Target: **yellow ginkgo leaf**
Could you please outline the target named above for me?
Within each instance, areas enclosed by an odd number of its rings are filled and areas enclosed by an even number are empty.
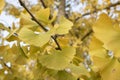
[[[56,18],[57,14],[56,10],[53,14],[51,18],[50,12],[50,8],[45,8],[47,9],[40,9],[40,10],[35,13],[37,14],[35,14],[37,19],[45,24],[49,25],[48,24],[48,23],[52,23]]]
[[[36,47],[41,47],[46,44],[49,40],[51,36],[51,33],[49,31],[46,33],[35,34],[34,32],[29,29],[25,28],[22,28],[18,34],[19,39],[20,39],[25,42],[31,45],[38,46]]]
[[[51,20],[48,22],[52,23],[56,18],[57,14],[56,10],[53,14],[53,16]]]
[[[72,28],[73,24],[72,22],[68,20],[64,17],[61,17],[59,25],[54,26],[56,27],[56,32],[54,33],[59,34],[64,34],[68,33],[71,28]]]
[[[5,5],[5,1],[4,0],[0,0],[0,14]]]
[[[101,46],[105,45],[103,43],[94,36],[93,36],[90,43],[89,47],[90,51],[95,50],[102,48],[104,48]]]
[[[47,9],[41,9],[37,12],[36,13],[36,18],[40,21],[45,22],[43,23],[48,23],[49,21],[50,12],[50,8],[45,8]]]
[[[67,69],[71,71],[69,72],[73,73],[71,74],[78,78],[79,77],[83,75],[86,76],[90,76],[89,72],[88,71],[82,63],[80,66],[77,66],[73,64],[69,64],[66,68],[65,70],[67,71]]]
[[[62,51],[58,50],[52,50],[50,54],[41,56],[39,58],[39,62],[44,66],[50,69],[58,70],[62,70],[66,68],[72,60],[75,54],[76,53],[75,48],[71,47],[65,47],[61,49],[63,50]]]
[[[20,28],[25,27],[30,29],[34,31],[38,28],[38,24],[35,23],[37,22],[32,21],[30,16],[28,15],[30,14],[25,14],[21,13],[20,18]]]
[[[103,47],[103,43],[93,36],[90,43],[89,48],[89,53],[91,57],[92,61],[94,65],[92,67],[93,71],[98,72],[96,71],[101,71],[108,65],[111,60],[109,56],[108,58],[107,52]]]
[[[120,80],[120,64],[117,59],[113,59],[107,67],[100,73],[102,78],[102,80]]]
[[[109,18],[108,15],[103,13],[104,14],[101,14],[99,18],[96,22],[93,27],[95,37],[104,43],[104,47],[109,50],[111,50],[116,54],[114,55],[118,57],[119,56],[120,56],[119,52],[120,54],[120,32],[114,28],[114,25],[112,19]]]

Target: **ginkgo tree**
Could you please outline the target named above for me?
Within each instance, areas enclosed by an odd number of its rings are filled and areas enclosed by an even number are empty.
[[[0,13],[5,12],[11,16],[15,18],[20,20],[18,26],[13,22],[11,26],[6,26],[7,21],[6,19],[5,23],[0,22],[0,34],[1,32],[0,38],[1,42],[0,43],[0,80],[120,80],[120,24],[120,2],[119,0],[115,2],[111,0],[74,0],[76,1],[70,0],[38,0],[36,4],[32,4],[27,0],[18,0],[20,7],[17,7],[11,4],[4,0],[0,0]],[[75,5],[81,5],[85,4],[85,6],[78,12],[73,11]],[[5,31],[8,33],[5,37],[1,34]],[[5,43],[8,42],[8,44]]]

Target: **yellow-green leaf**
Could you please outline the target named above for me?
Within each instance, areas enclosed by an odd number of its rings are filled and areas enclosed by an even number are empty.
[[[30,14],[25,14],[21,13],[20,20],[20,28],[24,27],[27,28],[28,28],[34,31],[38,28],[38,24],[35,23],[37,22],[32,21],[30,16],[28,15]]]
[[[37,19],[45,23],[48,23],[49,21],[50,12],[50,8],[45,8],[47,9],[40,9],[37,13],[36,11],[36,15]]]
[[[54,29],[56,34],[67,34],[72,27],[73,25],[73,23],[64,17],[61,17],[60,22],[59,24],[55,24],[53,29]]]
[[[62,70],[66,68],[67,66],[72,60],[75,54],[75,48],[71,47],[66,47],[62,48],[62,51],[57,50],[53,50],[51,53],[51,54],[41,56],[39,59],[39,62],[44,66],[51,69],[58,70]]]
[[[49,40],[51,35],[49,32],[45,33],[36,34],[32,31],[31,30],[26,28],[22,28],[18,34],[18,37],[23,41],[31,45],[38,46],[36,47],[41,47],[46,44]]]
[[[65,68],[71,71],[69,72],[76,77],[78,78],[79,77],[84,75],[85,76],[90,76],[88,71],[85,67],[85,66],[81,64],[80,66],[77,66],[73,64],[70,64]]]

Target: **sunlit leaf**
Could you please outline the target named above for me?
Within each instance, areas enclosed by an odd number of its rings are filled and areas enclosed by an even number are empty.
[[[51,54],[41,56],[39,59],[39,62],[44,66],[51,69],[58,70],[63,70],[72,60],[75,54],[75,49],[72,47],[66,47],[62,49],[62,51],[57,50],[53,50]]]
[[[49,32],[45,33],[36,34],[32,31],[31,30],[26,28],[22,28],[18,34],[18,37],[23,41],[27,43],[38,47],[42,47],[44,45],[49,41],[51,34]]]
[[[28,15],[30,14],[25,14],[21,13],[20,24],[20,28],[21,28],[23,27],[28,28],[34,31],[37,30],[38,26],[39,25],[35,23],[37,22],[32,21],[30,16]]]
[[[43,23],[48,25],[48,23],[51,23],[56,19],[57,13],[56,11],[54,12],[51,18],[49,17],[51,16],[50,13],[50,8],[45,8],[47,9],[40,9],[40,10],[36,12],[36,16],[39,21],[43,22]]]
[[[109,15],[102,13],[104,14],[101,14],[99,18],[95,24],[94,23],[93,29],[95,33],[94,34],[96,38],[97,38],[104,43],[104,47],[109,50],[113,50],[111,51],[115,52],[115,56],[118,56],[116,57],[120,56],[119,54],[120,52],[120,44],[119,46],[120,40],[120,32],[114,28],[114,26],[113,21],[107,16]]]
[[[100,71],[101,71],[110,63],[111,59],[108,57],[107,52],[103,47],[103,43],[101,41],[94,37],[92,37],[89,47],[90,51],[89,52],[90,55],[94,65],[93,64],[92,68],[95,72]]]
[[[37,19],[45,23],[46,23],[50,22],[47,20],[49,20],[50,12],[50,8],[45,8],[47,9],[41,9],[36,13],[36,17],[39,18]]]
[[[72,27],[73,25],[73,23],[64,17],[61,17],[60,22],[59,24],[55,24],[53,29],[54,29],[56,34],[67,34]]]
[[[101,72],[101,76],[103,80],[120,80],[120,64],[117,59],[113,59],[107,67]]]

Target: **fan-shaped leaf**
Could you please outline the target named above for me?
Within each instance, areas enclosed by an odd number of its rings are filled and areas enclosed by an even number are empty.
[[[55,26],[57,27],[56,30],[56,34],[64,34],[68,33],[71,28],[72,28],[73,24],[72,22],[68,20],[64,17],[61,17],[60,22],[60,24]]]
[[[95,33],[96,34],[94,34],[96,38],[97,38],[104,43],[104,47],[109,50],[113,50],[111,51],[115,52],[115,56],[118,56],[116,57],[120,56],[119,52],[120,54],[120,44],[119,46],[120,40],[120,32],[114,28],[114,25],[112,21],[108,16],[107,14],[101,14],[99,18],[95,24],[94,23],[93,29]],[[116,26],[118,27],[120,26]],[[117,28],[119,29],[120,29],[120,28]]]
[[[75,48],[71,47],[66,47],[61,50],[63,51],[55,50],[54,50],[51,52],[52,53],[48,55],[44,55],[39,58],[39,61],[42,65],[47,67],[48,68],[56,70],[61,70],[65,69],[65,68],[72,60],[75,54]]]
[[[102,79],[105,80],[120,80],[120,64],[117,59],[113,59],[110,63],[101,73]]]
[[[19,33],[18,36],[21,40],[31,45],[38,46],[36,47],[41,47],[46,44],[49,40],[51,35],[50,32],[44,33],[36,34],[32,31],[26,28],[22,28]]]
[[[50,14],[50,8],[45,8],[47,9],[41,9],[36,13],[36,17],[39,18],[37,19],[45,23],[48,23],[49,18]]]
[[[83,75],[88,76],[90,76],[88,70],[84,67],[85,66],[81,64],[80,66],[77,66],[73,64],[69,64],[67,68],[66,66],[66,69],[69,69],[72,74],[73,75],[78,78]]]

